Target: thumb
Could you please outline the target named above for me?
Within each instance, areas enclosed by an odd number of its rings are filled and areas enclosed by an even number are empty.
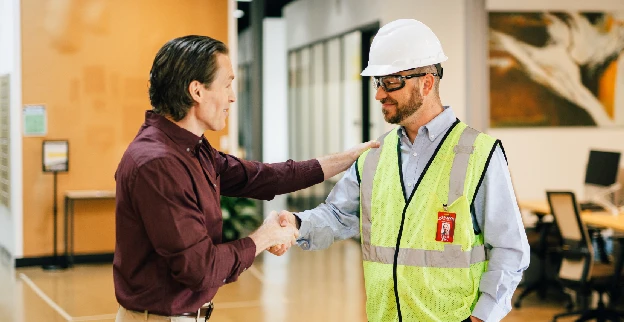
[[[279,220],[281,228],[282,227],[286,227],[288,224],[288,218],[287,220],[286,214],[282,213],[279,216]]]

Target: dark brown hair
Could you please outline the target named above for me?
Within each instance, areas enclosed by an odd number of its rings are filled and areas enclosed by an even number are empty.
[[[206,36],[189,35],[171,40],[160,49],[156,55],[150,73],[149,99],[155,113],[165,116],[170,116],[176,121],[183,119],[194,102],[188,89],[190,83],[196,80],[208,87],[213,82],[218,68],[217,61],[217,54],[228,54],[228,48],[223,42]]]

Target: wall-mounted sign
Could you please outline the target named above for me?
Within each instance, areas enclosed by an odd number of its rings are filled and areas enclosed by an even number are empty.
[[[44,140],[42,150],[42,164],[44,172],[68,172],[68,157],[69,153],[68,142],[67,140]]]
[[[23,108],[23,136],[45,136],[47,133],[47,116],[46,109],[45,105],[25,105]]]

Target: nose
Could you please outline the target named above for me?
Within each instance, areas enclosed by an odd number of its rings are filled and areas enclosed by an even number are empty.
[[[237,99],[235,94],[233,90],[234,89],[230,89],[230,92],[228,98],[230,103],[234,103]]]
[[[379,101],[388,96],[387,92],[386,92],[381,86],[377,88],[375,96],[375,99]]]

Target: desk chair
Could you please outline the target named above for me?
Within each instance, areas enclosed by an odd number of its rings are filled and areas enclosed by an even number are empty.
[[[599,295],[598,307],[594,309],[585,308],[575,311],[558,314],[554,316],[553,321],[566,316],[580,315],[579,321],[586,321],[594,318],[600,321],[620,321],[624,314],[608,308],[603,303],[603,293],[609,293],[612,301],[619,292],[621,271],[616,272],[615,265],[594,261],[594,251],[588,230],[581,218],[578,204],[573,192],[560,192],[548,191],[547,196],[554,219],[562,237],[561,254],[563,258],[558,277],[563,286],[576,291],[578,296],[591,297],[592,291],[597,291]]]

